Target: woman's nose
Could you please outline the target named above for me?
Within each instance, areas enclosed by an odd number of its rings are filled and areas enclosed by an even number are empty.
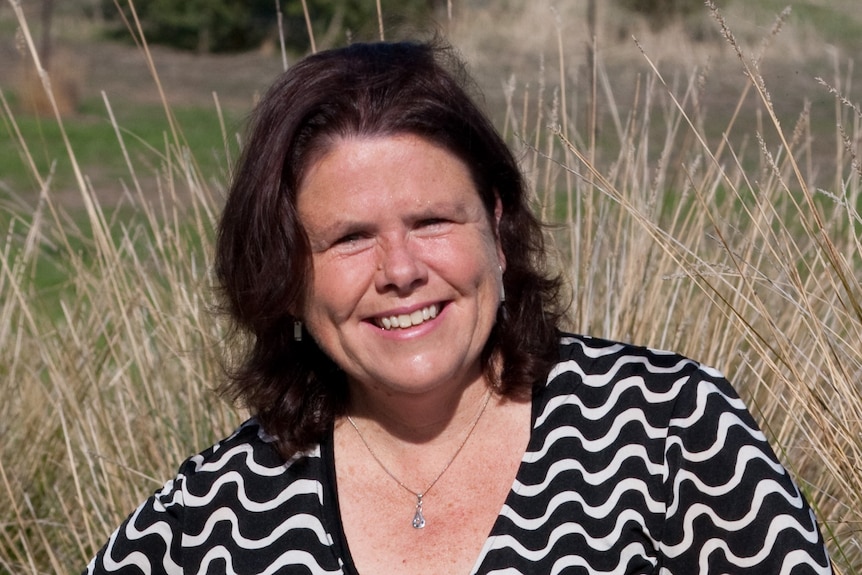
[[[427,268],[416,252],[416,247],[411,245],[409,238],[401,237],[381,242],[378,246],[378,254],[376,284],[378,291],[394,290],[399,293],[408,293],[427,281]]]

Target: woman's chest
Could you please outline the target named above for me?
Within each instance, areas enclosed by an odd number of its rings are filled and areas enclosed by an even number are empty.
[[[579,405],[562,403],[531,428],[517,457],[512,458],[506,440],[508,434],[497,432],[497,441],[473,450],[453,475],[423,497],[424,530],[411,528],[417,497],[374,466],[349,470],[359,483],[339,482],[339,498],[347,502],[341,513],[352,557],[383,558],[373,569],[363,569],[361,560],[356,562],[360,573],[393,572],[392,565],[405,566],[404,573],[584,573],[609,572],[631,575],[657,572],[667,499],[662,433],[633,421],[630,409],[609,410],[601,419],[587,418]],[[421,565],[435,566],[423,572]]]
[[[408,465],[386,466],[390,463],[379,455],[373,454],[348,434],[340,444],[337,432],[335,436],[335,460],[338,506],[349,558],[359,573],[414,574],[471,573],[509,495],[530,438],[530,407],[528,403],[493,412],[495,417],[479,423],[474,433],[454,457],[438,459],[436,463],[425,466],[421,456],[412,462],[418,469],[417,473]]]

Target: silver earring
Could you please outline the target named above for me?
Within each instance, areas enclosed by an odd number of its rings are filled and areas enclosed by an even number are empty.
[[[302,341],[302,322],[298,320],[295,320],[294,323],[293,335],[294,341],[298,342]]]
[[[503,280],[503,273],[502,266],[499,266],[501,279],[500,282],[500,304],[505,303],[506,299],[505,292],[505,286]]]

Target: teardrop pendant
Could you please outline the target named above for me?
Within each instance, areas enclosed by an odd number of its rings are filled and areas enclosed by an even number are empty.
[[[426,523],[424,516],[422,512],[422,495],[417,493],[417,501],[416,510],[413,518],[412,525],[415,529],[421,529],[425,527]]]

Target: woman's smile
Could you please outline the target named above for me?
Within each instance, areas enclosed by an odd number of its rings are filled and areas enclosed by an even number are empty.
[[[481,355],[496,318],[504,261],[497,239],[496,224],[499,212],[491,216],[480,199],[468,167],[453,154],[412,134],[386,137],[339,139],[309,170],[301,184],[297,202],[300,218],[312,248],[313,281],[301,316],[309,331],[323,350],[346,372],[350,380],[367,388],[382,386],[391,392],[423,393],[442,385],[457,389],[481,377]]]
[[[436,318],[439,312],[440,306],[437,304],[432,304],[408,313],[403,312],[393,313],[374,319],[373,322],[379,327],[385,330],[401,330],[422,324]]]

